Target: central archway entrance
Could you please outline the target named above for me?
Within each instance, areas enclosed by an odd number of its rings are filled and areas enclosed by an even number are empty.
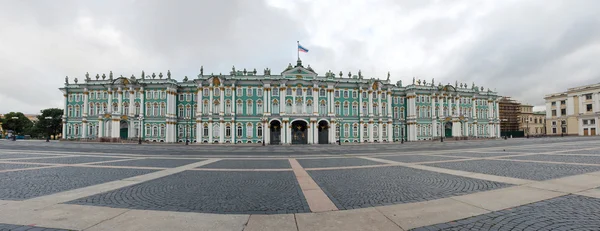
[[[329,136],[329,125],[327,121],[323,120],[318,123],[318,143],[321,144],[328,144],[329,142],[328,138]]]
[[[275,145],[277,145],[281,143],[281,123],[279,122],[280,121],[274,120],[270,122],[270,144]]]
[[[446,122],[444,126],[445,133],[445,137],[452,137],[452,122]]]
[[[307,124],[305,121],[298,120],[293,122],[292,122],[291,126],[292,126],[291,132],[292,138],[292,144],[307,144],[308,139]]]
[[[127,121],[123,120],[121,120],[120,123],[120,138],[123,139],[127,139],[128,137],[128,125]]]

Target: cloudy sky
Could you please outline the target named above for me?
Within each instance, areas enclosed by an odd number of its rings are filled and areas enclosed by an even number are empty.
[[[311,51],[301,55],[302,59],[320,74],[330,70],[357,73],[360,68],[364,76],[384,78],[389,70],[393,81],[411,82],[413,77],[445,83],[463,82],[497,90],[501,94],[535,105],[543,105],[544,94],[562,91],[569,87],[599,82],[600,33],[599,0],[504,0],[500,1],[466,0],[441,1],[433,0],[236,0],[210,1],[206,0],[172,1],[145,0],[83,1],[0,1],[0,114],[12,111],[35,113],[44,108],[61,107],[62,95],[57,89],[63,85],[65,76],[82,78],[87,71],[92,76],[113,71],[116,76],[146,73],[171,71],[177,80],[197,75],[202,64],[206,73],[227,73],[232,67],[262,70],[267,67],[278,73],[296,59],[296,40]]]

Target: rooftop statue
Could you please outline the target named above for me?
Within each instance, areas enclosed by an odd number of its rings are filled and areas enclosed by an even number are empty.
[[[142,69],[141,78],[141,79],[145,79],[145,73]]]
[[[99,80],[100,77],[98,73],[96,76],[96,80]]]
[[[85,81],[88,82],[91,80],[89,76],[89,73],[87,72],[86,71],[85,78],[86,76]]]
[[[102,79],[105,80],[106,76],[103,72]]]
[[[158,74],[160,80],[161,78],[162,80],[163,75],[162,72],[159,72],[159,76]]]
[[[200,71],[200,76],[203,76],[203,66],[201,66]]]
[[[415,77],[413,77],[413,86],[415,83]]]
[[[156,78],[156,74],[154,72],[152,75],[152,79],[155,79]]]
[[[188,77],[186,75],[183,80],[185,82],[189,81],[188,80]]]
[[[75,85],[76,84],[78,83],[78,79],[76,78],[74,78]]]
[[[351,78],[352,74],[351,76],[351,72],[348,73],[348,78]]]
[[[341,70],[339,74],[340,78],[344,77],[343,76],[343,74]]]
[[[388,71],[387,75],[387,79],[385,80],[389,81],[390,79],[390,72]]]
[[[65,79],[65,83],[68,84],[69,84],[68,76],[66,76]]]
[[[112,71],[110,71],[109,76],[109,80],[113,81],[111,80],[113,80],[113,75]]]
[[[253,74],[256,75],[257,71],[256,72],[256,68],[253,69]]]
[[[433,77],[432,79],[432,83],[431,81],[432,86],[435,86],[435,82]]]
[[[168,70],[167,75],[167,79],[171,79],[171,75],[170,70]]]

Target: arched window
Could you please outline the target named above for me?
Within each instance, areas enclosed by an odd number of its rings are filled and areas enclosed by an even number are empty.
[[[260,123],[258,123],[257,126],[257,136],[260,138],[262,138],[263,134],[263,125]]]
[[[368,126],[369,125],[365,124],[363,126],[363,136],[364,138],[368,137]]]
[[[74,134],[75,136],[79,136],[80,132],[79,134],[80,127],[79,124],[75,124],[74,129]]]
[[[313,112],[313,107],[312,100],[307,100],[307,106],[306,104],[307,109],[306,107],[307,114],[312,114]],[[310,92],[312,91],[307,91]]]
[[[227,122],[225,129],[225,137],[229,138],[230,136],[231,138],[231,125],[228,123]]]
[[[208,123],[204,123],[203,126],[203,135],[204,137],[208,137],[209,135],[209,129],[208,125],[209,127]]]
[[[383,116],[387,116],[387,107],[385,103],[382,103],[382,109],[381,114],[382,112]]]
[[[253,115],[253,104],[252,100],[247,100],[247,105],[246,109],[247,111],[247,115]]]
[[[185,109],[186,109],[185,114],[186,117],[191,117],[192,113],[192,110],[190,105],[187,105]]]
[[[236,111],[237,114],[243,114],[244,110],[243,109],[243,105],[242,100],[237,100]]]
[[[220,88],[216,87],[214,89],[214,96],[220,96]]]
[[[320,89],[319,92],[319,96],[321,97],[325,97],[326,96],[326,92],[325,89]]]
[[[353,116],[357,116],[358,114],[358,105],[355,101],[352,105],[352,114]]]
[[[375,124],[373,126],[373,137],[377,138],[378,136],[378,126],[379,125]]]
[[[146,124],[145,127],[145,135],[147,136],[151,136],[151,132],[152,132],[150,124]]]
[[[373,105],[373,114],[376,115],[378,114],[378,109],[377,111],[378,105],[379,104],[375,103]]]
[[[347,138],[350,136],[350,129],[349,124],[345,124],[344,127],[344,137]]]
[[[76,105],[75,108],[75,117],[80,117],[80,109],[79,105]]]
[[[274,100],[273,101],[272,106],[272,110],[271,110],[273,114],[278,114],[280,113],[279,108],[280,110],[279,103],[276,99]]]
[[[353,123],[352,134],[354,135],[351,135],[355,138],[359,137],[358,136],[358,131],[359,133],[358,129],[358,125],[356,122],[354,125]]]
[[[203,105],[203,106],[202,110],[203,114],[207,114],[209,111],[209,105],[208,100],[204,100]]]
[[[94,103],[90,103],[89,106],[89,113],[88,111],[89,115],[94,115],[95,110],[94,109]]]
[[[229,100],[227,100],[225,106],[225,113],[227,114],[231,114],[231,101]]]
[[[166,112],[166,105],[163,101],[160,105],[160,116],[165,116]],[[156,113],[158,116],[158,111]],[[155,105],[155,109],[156,111],[156,107]]]
[[[162,124],[161,123],[159,136],[161,137],[165,137],[166,133],[165,132],[165,126],[166,125]]]
[[[252,138],[253,136],[253,124],[251,123],[247,123],[246,126],[246,137],[248,138]]]
[[[363,115],[367,115],[368,113],[367,102],[363,102],[362,111],[362,113]]]
[[[102,108],[100,103],[96,103],[95,115],[100,115],[98,114],[102,113]]]
[[[286,90],[286,94],[287,96],[291,96],[292,94],[292,89],[289,87],[287,87]]]
[[[124,115],[128,115],[129,113],[129,105],[126,101],[124,104],[123,102],[123,110],[124,108],[123,113]]]
[[[334,108],[335,106],[335,113],[338,115],[342,115],[341,106],[340,108],[340,103],[338,102],[336,102]]]
[[[292,110],[292,101],[288,99],[286,102],[286,113],[291,114]]]
[[[153,128],[152,136],[154,137],[158,137],[158,127],[155,125]]]
[[[344,103],[343,114],[343,115],[348,116],[349,112],[349,105],[347,101]]]
[[[135,114],[139,115],[140,113],[140,105],[141,104],[137,103],[135,105]]]
[[[394,107],[393,110],[393,118],[399,118],[399,111],[398,107]]]
[[[108,112],[107,108],[108,109],[107,103],[103,103],[103,110],[102,108],[103,112],[103,113],[107,113]]]
[[[298,87],[296,90],[296,95],[298,96],[302,96],[303,95],[303,91],[302,88]]]
[[[214,100],[213,105],[213,113],[214,113],[218,114],[219,112],[219,107],[220,103],[219,100]]]
[[[386,138],[387,136],[387,126],[388,125],[384,124],[382,126],[382,134],[383,138]]]
[[[263,114],[263,104],[261,100],[258,100],[257,103],[257,107],[256,114]]]
[[[154,109],[152,115],[155,116],[159,116],[160,112],[159,109],[159,107],[158,103],[154,103]]]
[[[303,104],[301,99],[299,98],[296,102],[295,111],[298,113],[303,113]]]
[[[220,136],[220,128],[219,123],[213,123],[213,138],[219,138]]]
[[[243,136],[243,130],[241,122],[240,124],[239,122],[236,126],[236,135],[239,139],[240,138]]]
[[[150,103],[146,103],[146,105],[145,112],[146,116],[152,116],[152,107]]]
[[[321,100],[319,107],[319,114],[322,115],[326,115],[327,113],[327,105],[325,100]]]

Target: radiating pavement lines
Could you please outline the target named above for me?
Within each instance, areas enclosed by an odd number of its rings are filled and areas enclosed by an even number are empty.
[[[289,159],[290,164],[302,191],[311,211],[313,212],[317,212],[334,211],[338,209],[327,195],[323,191],[307,172],[299,163],[296,159]]]

